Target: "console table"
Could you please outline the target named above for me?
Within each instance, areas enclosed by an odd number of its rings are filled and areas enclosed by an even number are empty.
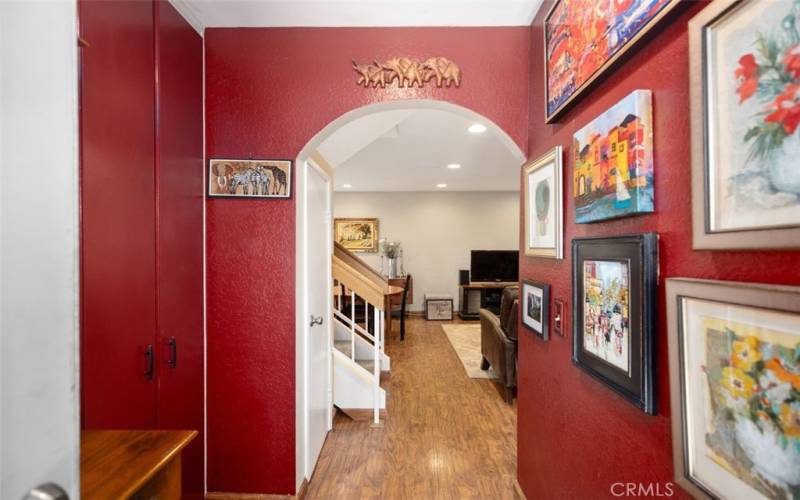
[[[463,320],[477,320],[480,318],[479,309],[484,308],[498,314],[500,310],[500,303],[503,289],[510,286],[517,286],[518,282],[497,282],[495,283],[472,283],[465,285],[459,285],[460,291],[460,298],[459,317]]]

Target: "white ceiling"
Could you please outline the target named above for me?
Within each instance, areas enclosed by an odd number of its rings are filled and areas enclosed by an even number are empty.
[[[504,142],[490,123],[484,123],[489,129],[483,134],[472,134],[466,129],[476,122],[452,112],[428,109],[408,110],[410,109],[377,112],[355,120],[339,128],[319,146],[318,151],[335,169],[335,191],[515,191],[519,189],[519,174],[522,160],[521,151],[509,149],[507,137]],[[446,167],[452,163],[460,163],[461,169],[451,170]],[[439,183],[447,184],[447,188],[436,188]],[[351,184],[353,188],[344,188],[343,184]]]
[[[541,0],[316,0],[169,0],[200,33],[206,27],[345,27],[396,26],[528,26],[541,5]]]

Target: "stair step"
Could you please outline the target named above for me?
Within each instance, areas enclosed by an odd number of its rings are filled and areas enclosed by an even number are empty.
[[[357,364],[364,368],[371,373],[373,373],[374,368],[375,364],[373,360],[355,360]]]
[[[352,344],[350,340],[334,340],[334,346],[335,348],[349,357],[352,357]]]
[[[352,359],[352,344],[350,340],[334,340],[334,347],[348,357]],[[364,368],[372,374],[375,367],[374,360],[370,359],[358,359],[354,361],[359,365]]]

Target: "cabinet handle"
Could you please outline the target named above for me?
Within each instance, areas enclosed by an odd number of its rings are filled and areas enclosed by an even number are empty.
[[[145,376],[147,380],[152,380],[154,375],[154,350],[152,344],[148,344],[145,350],[145,359],[146,363]]]
[[[170,356],[168,360],[167,359],[167,364],[172,368],[176,368],[177,364],[177,341],[175,336],[172,336],[168,339],[167,343],[170,350]]]

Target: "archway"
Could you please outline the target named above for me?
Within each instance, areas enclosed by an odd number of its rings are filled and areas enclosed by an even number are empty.
[[[343,130],[381,114],[398,113],[405,111],[436,111],[453,114],[469,122],[484,125],[486,134],[492,136],[507,150],[510,161],[505,162],[504,172],[512,174],[514,190],[519,188],[519,167],[525,162],[525,154],[504,130],[488,118],[467,108],[443,101],[427,100],[399,100],[373,104],[357,108],[332,121],[316,134],[301,150],[296,160],[295,186],[296,206],[296,334],[296,467],[298,484],[313,471],[313,464],[307,464],[308,424],[308,353],[309,337],[307,325],[310,312],[307,308],[308,297],[306,264],[309,250],[306,243],[308,218],[307,205],[307,165],[312,159],[315,164],[329,163],[320,157],[319,150],[324,143]],[[338,164],[321,165],[332,177]]]

